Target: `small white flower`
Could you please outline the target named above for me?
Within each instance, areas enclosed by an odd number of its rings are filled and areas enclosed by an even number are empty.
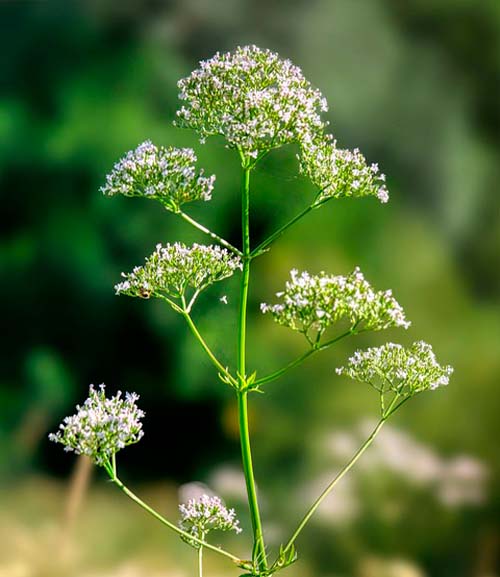
[[[411,347],[406,348],[399,344],[388,343],[380,347],[370,348],[364,351],[356,351],[345,367],[336,368],[337,375],[343,374],[355,380],[368,383],[383,393],[391,391],[399,395],[408,396],[426,390],[432,390],[449,383],[449,378],[453,371],[452,366],[441,366],[437,361],[431,346],[423,341],[416,341]]]
[[[221,300],[219,301],[226,305],[228,304],[228,300],[226,295],[222,295],[224,296],[221,296],[219,300]]]
[[[296,270],[291,270],[291,280],[287,281],[284,290],[275,295],[282,301],[273,305],[263,303],[259,306],[263,313],[270,313],[276,322],[302,333],[311,341],[319,337],[331,325],[343,319],[347,319],[352,327],[374,330],[379,330],[391,327],[400,327],[407,328],[410,324],[406,319],[402,308],[389,291],[375,291],[365,279],[358,267],[349,276],[332,276],[321,273],[317,275],[311,275],[307,272],[300,273]]]
[[[227,509],[222,501],[219,497],[204,494],[197,498],[190,499],[186,504],[179,505],[179,509],[181,516],[178,527],[203,541],[210,531],[215,530],[228,531],[233,530],[238,534],[242,531],[239,525],[234,509]],[[195,547],[199,547],[195,542],[187,541]]]
[[[389,194],[385,182],[385,175],[379,172],[377,164],[368,165],[366,159],[358,148],[352,151],[337,148],[336,141],[329,135],[323,135],[314,139],[306,140],[302,143],[300,155],[298,155],[301,173],[308,177],[319,190],[317,201],[322,202],[331,198],[375,196],[384,204],[389,200]]]
[[[158,147],[148,139],[116,163],[112,171],[106,178],[106,184],[100,189],[103,194],[110,196],[121,194],[128,196],[143,196],[160,201],[167,209],[176,212],[182,204],[197,200],[210,201],[216,176],[205,177],[202,169],[197,174],[194,165],[197,159],[193,150],[188,148]]]
[[[123,294],[136,297],[145,298],[155,297],[162,298],[179,299],[184,296],[190,298],[192,294],[197,294],[215,282],[219,281],[232,275],[235,270],[243,268],[240,259],[230,254],[227,250],[216,245],[200,245],[195,243],[190,248],[181,243],[164,245],[158,244],[154,253],[148,258],[143,266],[134,268],[132,272],[127,274],[122,274],[125,280],[115,286],[116,294]],[[188,289],[193,293],[187,295]]]
[[[89,389],[89,396],[81,407],[77,405],[77,413],[64,419],[57,432],[49,434],[49,439],[53,441],[64,445],[66,451],[73,451],[77,454],[90,456],[95,463],[102,466],[109,462],[114,454],[128,445],[138,442],[143,436],[141,419],[145,413],[137,407],[136,402],[140,397],[134,393],[125,393],[124,398],[120,390],[114,397],[106,398],[105,393],[105,387],[102,383],[97,391],[92,384]]]
[[[320,113],[328,109],[323,95],[305,79],[300,69],[288,60],[283,60],[276,53],[253,46],[245,46],[224,54],[217,53],[212,59],[200,62],[200,67],[178,83],[180,91],[179,97],[185,103],[177,113],[177,125],[196,130],[202,138],[216,134],[224,136],[230,147],[237,148],[247,156],[255,159],[263,151],[312,138],[323,132],[326,123],[321,120]]]

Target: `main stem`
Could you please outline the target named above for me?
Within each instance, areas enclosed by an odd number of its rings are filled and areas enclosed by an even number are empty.
[[[267,560],[256,490],[251,451],[248,421],[248,394],[246,390],[246,330],[247,308],[250,266],[249,198],[250,168],[245,165],[243,169],[242,188],[242,252],[243,268],[240,289],[240,305],[238,329],[238,363],[237,361],[239,383],[238,400],[238,412],[242,463],[245,479],[254,539],[254,552],[253,559],[261,570],[267,570]]]

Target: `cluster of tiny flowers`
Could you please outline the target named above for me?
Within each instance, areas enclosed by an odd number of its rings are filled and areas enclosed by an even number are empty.
[[[300,158],[300,172],[308,177],[320,191],[317,198],[317,202],[323,202],[331,198],[376,196],[383,204],[389,200],[389,193],[385,184],[386,178],[376,163],[369,165],[359,149],[350,150],[336,148],[336,142],[328,135],[320,139],[308,139],[302,143]]]
[[[106,398],[104,385],[100,385],[98,391],[90,384],[89,395],[82,406],[77,405],[77,410],[76,414],[66,417],[56,433],[51,433],[48,438],[53,441],[64,445],[66,451],[73,451],[77,454],[89,456],[97,464],[102,466],[110,462],[113,455],[121,449],[140,440],[143,435],[141,419],[145,413],[137,407],[136,402],[140,397],[134,393],[125,393],[124,398],[121,392],[110,398]]]
[[[121,273],[125,280],[115,286],[116,294],[124,294],[130,296],[145,298],[165,296],[175,298],[180,298],[185,295],[187,289],[191,288],[195,291],[199,292],[215,282],[231,276],[236,269],[242,269],[241,260],[237,257],[231,256],[227,250],[216,245],[209,246],[196,244],[188,247],[181,243],[163,245],[158,244],[154,253],[147,258],[144,266],[135,267],[131,273]]]
[[[121,194],[128,196],[142,196],[160,201],[167,209],[176,212],[183,203],[198,200],[210,201],[215,179],[215,176],[205,177],[203,171],[196,172],[195,165],[197,159],[193,150],[189,148],[158,147],[148,140],[129,152],[114,167],[111,173],[107,175],[106,184],[100,189],[103,194],[111,196]]]
[[[300,142],[309,135],[323,133],[325,124],[320,117],[320,112],[327,110],[326,100],[304,77],[300,69],[287,60],[283,60],[276,53],[253,46],[245,46],[224,54],[217,54],[209,60],[200,62],[200,68],[192,72],[190,76],[179,81],[180,97],[185,103],[178,112],[177,125],[194,129],[199,133],[202,141],[208,136],[216,134],[224,136],[230,146],[240,149],[244,154],[255,158],[261,152],[292,142]]]
[[[262,302],[260,310],[264,313],[270,312],[277,323],[301,332],[311,341],[311,332],[316,333],[317,340],[329,326],[342,319],[347,319],[352,327],[368,330],[379,330],[391,327],[402,327],[407,328],[410,324],[406,319],[402,308],[392,295],[391,291],[374,291],[357,267],[349,276],[330,276],[325,274],[311,275],[307,272],[291,271],[291,280],[286,282],[285,290],[277,293],[277,297],[281,299],[280,303],[271,305]]]
[[[399,344],[388,343],[380,347],[375,347],[362,351],[357,351],[349,360],[347,366],[335,369],[338,375],[346,375],[355,380],[368,383],[381,392],[391,391],[401,395],[410,395],[427,390],[433,390],[440,386],[448,384],[449,378],[453,371],[452,366],[441,366],[437,361],[431,346],[423,341],[416,341],[411,347],[407,348]]]
[[[179,507],[181,518],[179,522],[179,527],[200,540],[204,540],[206,535],[213,530],[229,531],[234,530],[238,535],[241,531],[234,509],[227,509],[220,498],[216,496],[210,496],[203,494],[197,499],[191,499],[185,504],[181,504]],[[197,546],[195,542],[191,542],[192,546]]]

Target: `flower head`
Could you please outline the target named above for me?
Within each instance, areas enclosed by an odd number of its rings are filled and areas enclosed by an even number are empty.
[[[210,531],[215,530],[227,531],[234,530],[238,535],[241,531],[234,509],[227,509],[220,498],[216,496],[210,496],[203,494],[197,499],[191,499],[185,504],[181,504],[179,507],[181,518],[179,522],[179,527],[197,538],[203,540]],[[190,542],[193,546],[197,547],[196,542]]]
[[[302,333],[311,341],[318,340],[329,326],[343,319],[347,319],[351,327],[361,328],[367,330],[379,330],[391,327],[402,327],[407,328],[410,324],[406,319],[402,308],[392,295],[391,291],[375,291],[357,267],[349,276],[330,276],[323,273],[311,275],[307,272],[299,273],[295,270],[291,270],[291,280],[286,283],[285,290],[276,294],[282,302],[273,305],[261,303],[262,313],[270,312],[276,322]]]
[[[300,69],[287,60],[281,59],[278,54],[255,46],[245,46],[224,54],[217,54],[209,60],[200,62],[200,67],[178,83],[180,91],[179,98],[185,102],[178,112],[177,125],[196,130],[202,139],[215,134],[224,136],[230,146],[240,149],[244,154],[254,158],[261,152],[292,142],[299,142],[307,135],[322,133],[325,124],[320,117],[320,112],[327,110],[326,100],[304,77]]]
[[[100,189],[103,194],[111,196],[118,194],[122,194],[126,196],[141,196],[159,201],[169,210],[176,212],[183,203],[198,200],[207,201],[211,199],[215,176],[205,177],[203,171],[196,172],[195,164],[197,159],[193,150],[188,148],[158,147],[148,139],[116,163],[111,173],[107,175],[106,184]]]
[[[125,280],[115,286],[116,294],[125,294],[131,296],[144,298],[157,297],[166,297],[176,299],[184,297],[190,288],[194,297],[210,285],[232,275],[236,269],[241,269],[241,260],[237,257],[231,256],[227,250],[215,245],[208,246],[196,244],[188,247],[181,243],[163,245],[158,244],[154,253],[148,258],[143,266],[135,267],[131,273],[121,273]]]
[[[386,179],[384,174],[380,172],[377,163],[369,165],[361,152],[357,148],[352,151],[337,148],[336,143],[329,135],[318,139],[307,139],[302,143],[301,152],[299,156],[301,173],[308,177],[319,190],[317,201],[322,202],[331,198],[376,196],[383,204],[389,200],[389,194],[385,183]]]
[[[363,351],[357,351],[348,361],[347,365],[336,369],[337,374],[346,375],[355,380],[368,383],[382,393],[393,392],[399,395],[408,396],[427,390],[432,390],[449,383],[449,378],[453,371],[452,366],[443,366],[438,363],[431,346],[423,341],[416,341],[411,347],[407,348],[399,344],[388,343],[380,347],[369,348]]]
[[[89,389],[89,395],[82,406],[77,405],[77,410],[76,414],[66,417],[56,433],[51,433],[48,438],[53,441],[64,445],[66,451],[73,451],[77,454],[91,457],[95,463],[101,466],[108,464],[115,453],[127,446],[138,442],[143,436],[141,419],[145,413],[137,407],[136,402],[140,397],[134,393],[125,393],[124,397],[120,391],[114,397],[106,398],[105,387],[102,383],[97,391],[92,384]]]

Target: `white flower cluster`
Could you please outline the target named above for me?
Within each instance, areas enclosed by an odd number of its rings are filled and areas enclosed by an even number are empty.
[[[368,330],[379,330],[391,327],[402,327],[407,328],[410,324],[406,319],[402,308],[392,295],[391,291],[375,291],[365,279],[358,267],[349,276],[330,276],[323,273],[311,275],[307,272],[300,273],[296,270],[291,270],[291,280],[286,282],[285,290],[277,293],[282,302],[273,305],[261,303],[261,311],[265,313],[270,312],[276,322],[304,334],[309,341],[318,340],[329,326],[342,319],[347,319],[352,327]]]
[[[325,124],[320,117],[320,112],[328,110],[326,100],[304,77],[300,69],[287,60],[283,60],[275,53],[252,45],[238,48],[233,52],[216,55],[209,60],[200,62],[200,68],[192,72],[190,76],[179,81],[180,97],[185,103],[178,112],[177,125],[197,130],[203,141],[208,135],[223,135],[231,147],[239,148],[245,155],[255,158],[262,152],[293,142],[300,142],[305,138],[323,132]]]
[[[179,507],[181,518],[179,522],[179,527],[199,539],[204,540],[206,536],[210,531],[215,530],[228,531],[233,530],[238,534],[242,531],[239,525],[234,509],[227,509],[220,498],[216,496],[210,496],[203,494],[197,499],[191,499],[185,504],[181,504]],[[190,542],[193,546],[197,547],[196,542]]]
[[[402,396],[409,396],[425,390],[433,390],[438,387],[449,383],[449,378],[453,371],[452,366],[441,366],[437,361],[431,346],[423,341],[416,341],[411,347],[406,348],[399,344],[388,343],[380,347],[375,347],[362,351],[357,351],[348,361],[347,366],[335,369],[338,375],[344,374],[355,380],[368,383],[382,393],[391,391]]]
[[[194,244],[190,248],[181,243],[163,245],[158,244],[154,253],[146,259],[145,265],[135,267],[131,273],[121,273],[125,280],[115,286],[116,294],[124,294],[140,298],[161,297],[180,298],[185,296],[188,288],[198,293],[212,284],[232,275],[235,270],[242,268],[241,261],[238,257],[232,256],[227,250],[216,245],[204,245]]]
[[[359,149],[350,150],[337,148],[336,142],[329,134],[320,139],[307,139],[302,143],[301,152],[299,156],[301,173],[308,177],[319,190],[317,202],[323,202],[331,198],[376,196],[383,204],[389,201],[389,194],[385,183],[386,179],[385,175],[379,171],[379,166],[375,163],[369,165]]]
[[[122,194],[126,196],[141,196],[159,201],[170,211],[177,212],[183,203],[198,200],[210,201],[215,179],[215,176],[205,177],[203,171],[196,172],[195,165],[197,158],[193,150],[189,148],[158,147],[148,140],[131,151],[115,165],[111,173],[107,175],[106,184],[100,189],[103,194],[111,196],[118,194]]]
[[[116,452],[131,444],[138,442],[143,436],[141,419],[145,413],[137,407],[136,402],[140,397],[134,393],[125,393],[125,398],[120,391],[113,397],[106,399],[105,386],[101,384],[98,391],[90,384],[89,395],[82,406],[76,405],[77,413],[64,419],[57,432],[49,435],[50,440],[64,445],[66,451],[73,451],[77,454],[91,457],[96,464],[102,466],[108,463]]]
[[[472,456],[464,454],[444,457],[403,430],[385,425],[378,435],[375,442],[359,464],[360,473],[369,479],[377,479],[378,484],[381,479],[381,473],[385,471],[404,480],[413,485],[429,490],[440,503],[448,507],[479,505],[486,500],[488,488],[487,484],[490,472],[484,463]],[[376,422],[364,420],[351,430],[334,431],[323,440],[326,463],[331,456],[338,465],[351,457],[376,426]],[[346,490],[347,501],[355,499],[357,508],[361,509],[359,486],[353,478],[345,477],[339,486]],[[335,507],[339,498],[338,494],[330,503],[326,499],[324,512],[328,512],[328,505]],[[334,472],[330,471],[327,476],[331,478]],[[350,509],[353,514],[360,511]]]

